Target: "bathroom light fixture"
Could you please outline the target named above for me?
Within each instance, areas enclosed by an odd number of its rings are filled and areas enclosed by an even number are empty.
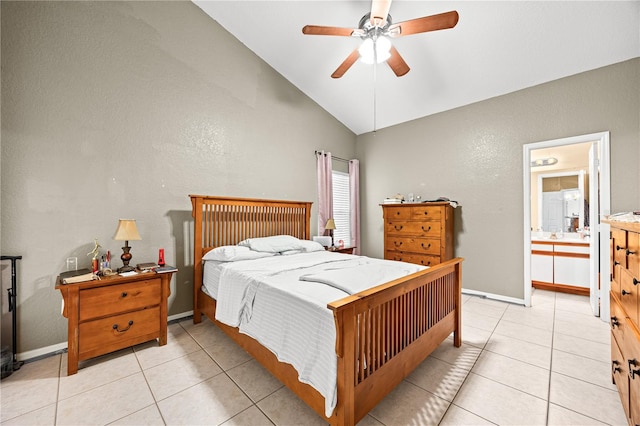
[[[531,167],[536,167],[553,165],[557,163],[559,159],[552,157],[548,157],[550,158],[544,158],[531,161]]]

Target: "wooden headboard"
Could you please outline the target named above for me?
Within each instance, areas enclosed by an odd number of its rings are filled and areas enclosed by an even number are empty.
[[[194,222],[194,290],[196,294],[202,283],[202,256],[215,247],[226,245],[234,245],[247,238],[252,238],[276,235],[290,235],[302,239],[311,239],[310,228],[311,202],[256,199],[194,195],[190,195]]]

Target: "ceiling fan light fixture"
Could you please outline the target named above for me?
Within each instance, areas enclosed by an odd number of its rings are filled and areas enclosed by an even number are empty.
[[[386,61],[390,56],[391,43],[388,38],[379,35],[374,42],[374,38],[366,38],[363,42],[358,50],[363,63],[368,64],[380,63]],[[374,53],[374,47],[375,49],[375,56]]]

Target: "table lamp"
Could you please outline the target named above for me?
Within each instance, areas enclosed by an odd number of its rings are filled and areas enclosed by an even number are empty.
[[[125,241],[125,246],[122,247],[123,253],[121,259],[124,266],[118,269],[118,273],[134,271],[132,270],[136,269],[128,265],[132,257],[128,243],[129,240],[141,240],[136,224],[136,221],[132,219],[120,219],[118,225],[115,235],[113,239],[117,241]]]
[[[325,226],[325,230],[328,230],[331,237],[331,247],[334,247],[333,234],[333,232],[336,228],[335,223],[333,218],[329,218],[326,223]]]

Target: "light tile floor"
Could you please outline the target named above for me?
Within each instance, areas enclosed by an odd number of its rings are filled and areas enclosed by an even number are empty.
[[[404,381],[361,421],[360,425],[472,425],[489,424],[512,425],[554,425],[627,424],[618,395],[610,377],[609,325],[591,315],[587,297],[535,290],[531,308],[470,296],[463,296],[463,346],[456,349],[449,338]],[[238,347],[209,321],[194,325],[189,318],[169,326],[169,343],[162,348],[153,342],[81,363],[78,375],[66,376],[66,354],[55,355],[29,363],[1,382],[1,425],[81,425],[88,424],[139,425],[188,425],[192,424],[227,425],[320,425],[326,423]]]

